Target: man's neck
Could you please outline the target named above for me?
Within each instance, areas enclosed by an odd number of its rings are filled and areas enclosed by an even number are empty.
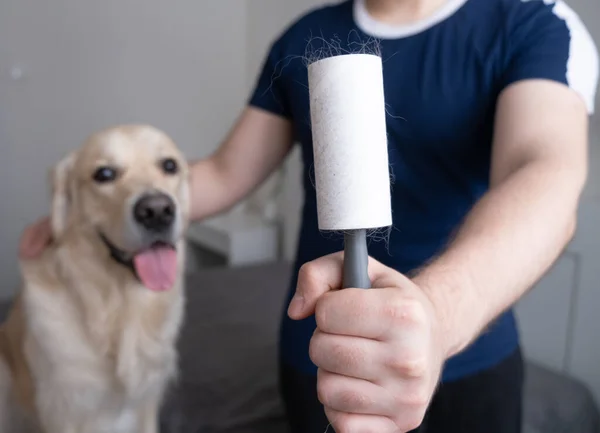
[[[387,24],[407,24],[427,18],[438,10],[448,0],[365,0],[367,10],[374,19]]]

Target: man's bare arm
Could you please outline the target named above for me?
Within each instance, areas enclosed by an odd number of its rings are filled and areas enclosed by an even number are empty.
[[[195,162],[191,167],[191,216],[194,220],[205,218],[229,209],[248,195],[272,174],[289,153],[293,143],[291,122],[284,118],[253,107],[248,107],[244,111],[223,143],[214,154],[208,158]]]
[[[452,356],[469,345],[490,322],[520,299],[548,270],[574,235],[578,205],[587,174],[588,118],[584,104],[577,94],[561,84],[542,80],[530,80],[514,84],[504,91],[499,100],[493,146],[490,190],[474,207],[445,252],[418,273],[414,279],[430,296],[437,308],[448,337],[448,356]]]

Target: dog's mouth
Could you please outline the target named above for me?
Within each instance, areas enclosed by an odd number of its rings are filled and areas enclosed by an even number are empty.
[[[144,286],[153,291],[165,291],[171,289],[177,280],[178,270],[177,251],[174,245],[164,242],[154,242],[148,247],[133,253],[122,250],[117,247],[104,235],[100,232],[100,237],[109,250],[112,259],[131,270],[131,271],[141,282]]]

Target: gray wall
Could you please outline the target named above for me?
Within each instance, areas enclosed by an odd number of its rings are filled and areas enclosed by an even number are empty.
[[[258,73],[269,46],[275,37],[292,21],[298,16],[310,8],[327,3],[321,0],[251,0],[248,10],[248,30],[249,34],[248,41],[248,84],[251,88]],[[291,259],[294,255],[297,242],[297,232],[299,224],[299,213],[303,197],[301,182],[301,165],[299,148],[295,148],[282,169],[283,175],[284,187],[279,199],[280,212],[284,222],[283,229],[283,247],[285,256]]]
[[[25,225],[47,211],[47,170],[63,153],[79,145],[82,139],[93,130],[110,124],[132,121],[148,121],[167,130],[191,158],[206,155],[218,145],[239,112],[255,79],[268,45],[283,27],[303,11],[326,2],[317,0],[225,0],[206,2],[175,0],[164,2],[153,0],[106,0],[102,2],[82,2],[75,0],[57,0],[48,4],[32,0],[4,0],[0,5],[0,166],[0,240],[0,296],[11,294],[17,283],[16,254],[18,236]],[[285,164],[285,191],[280,200],[285,220],[285,251],[289,258],[295,249],[299,207],[303,197],[299,182],[300,164],[297,150]],[[600,42],[600,3],[596,0],[570,0],[570,4],[580,13],[596,40]],[[600,141],[596,133],[592,139],[592,171],[587,193],[587,198],[600,201]],[[22,71],[22,78],[14,79],[11,75],[12,70]]]
[[[592,120],[590,131],[591,135],[591,139],[590,156],[591,160],[590,171],[590,177],[586,193],[586,200],[600,202],[600,88],[597,93],[596,101],[596,113]],[[568,0],[567,3],[578,13],[592,35],[600,51],[600,2],[597,0]]]
[[[79,145],[86,135],[95,130],[115,123],[143,121],[153,123],[169,132],[191,158],[205,155],[216,147],[237,115],[245,99],[247,74],[247,2],[236,0],[203,1],[175,0],[106,0],[94,2],[75,0],[57,0],[50,2],[31,0],[3,0],[0,4],[0,162],[0,296],[12,293],[18,281],[16,254],[18,236],[26,224],[47,212],[47,170],[62,154]],[[11,74],[17,67],[24,71],[21,79],[13,79]]]

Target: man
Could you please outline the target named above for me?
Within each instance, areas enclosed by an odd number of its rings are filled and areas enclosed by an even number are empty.
[[[421,425],[426,433],[515,433],[520,432],[523,372],[517,329],[511,307],[551,265],[575,231],[577,204],[586,179],[588,114],[593,113],[599,63],[595,46],[578,16],[562,2],[532,0],[349,0],[312,11],[289,26],[271,47],[249,104],[220,148],[211,157],[193,164],[193,218],[200,219],[222,212],[244,198],[280,165],[296,141],[303,149],[305,200],[288,313],[283,318],[281,336],[281,367],[282,389],[293,433],[320,433],[331,423],[336,432],[406,432]],[[375,290],[340,290],[342,240],[318,233],[315,192],[311,178],[312,152],[305,52],[337,54],[359,51],[375,39],[383,60],[390,162],[394,176],[393,200],[394,228],[388,243],[372,243],[370,270]],[[21,257],[33,259],[50,239],[46,222],[27,229],[21,244]]]

